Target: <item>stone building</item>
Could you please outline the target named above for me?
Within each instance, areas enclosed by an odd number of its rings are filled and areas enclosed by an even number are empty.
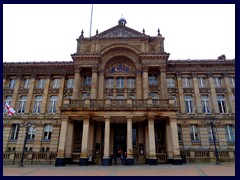
[[[73,61],[59,62],[27,62],[3,63],[3,104],[7,103],[17,112],[12,116],[8,116],[6,108],[4,108],[3,152],[4,156],[3,160],[5,164],[16,164],[20,162],[23,149],[26,150],[23,157],[24,163],[35,164],[51,163],[60,166],[72,163],[86,166],[88,157],[91,153],[94,164],[111,165],[113,156],[120,157],[120,151],[127,154],[125,165],[131,165],[145,163],[152,165],[162,163],[180,164],[184,162],[208,162],[215,161],[214,144],[215,142],[220,161],[231,161],[235,159],[235,60],[228,59],[223,55],[216,59],[190,60],[169,60],[169,54],[164,51],[164,39],[158,30],[155,36],[147,36],[144,31],[139,32],[126,26],[126,20],[122,17],[116,26],[90,37],[84,37],[83,30],[77,41],[77,52],[71,55]],[[211,126],[205,122],[215,122]]]

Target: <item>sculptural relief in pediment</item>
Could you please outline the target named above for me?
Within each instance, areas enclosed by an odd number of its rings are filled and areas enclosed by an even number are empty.
[[[106,32],[101,35],[97,36],[103,38],[112,38],[127,37],[142,37],[145,35],[138,32],[136,32],[123,28],[118,28],[112,31]]]

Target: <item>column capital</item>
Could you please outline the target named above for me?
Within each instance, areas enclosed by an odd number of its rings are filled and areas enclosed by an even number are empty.
[[[60,77],[65,79],[66,73],[62,73],[61,72]]]
[[[197,78],[197,74],[196,73],[192,73],[192,76],[193,78]]]
[[[208,78],[212,77],[214,75],[210,72],[208,72],[207,75]]]
[[[104,69],[101,69],[98,71],[99,75],[104,75]]]
[[[143,72],[148,72],[149,66],[145,66],[147,65],[143,66],[142,71]]]
[[[176,71],[177,78],[181,78],[182,74],[182,73],[178,71],[177,73]]]
[[[84,115],[82,116],[83,120],[90,120],[90,116],[88,115]]]
[[[105,121],[107,119],[111,119],[111,116],[107,115],[105,116],[104,117]]]
[[[67,121],[68,121],[69,117],[70,116],[64,115],[62,116],[62,120]]]
[[[162,66],[159,67],[160,73],[162,72],[166,73],[166,67]]]
[[[45,75],[47,76],[46,77],[47,79],[51,79],[51,74],[49,73]]]
[[[22,78],[22,74],[17,74],[16,77],[17,79],[21,79]]]
[[[91,66],[92,72],[93,73],[97,73],[98,71],[98,67],[97,66],[93,66],[92,68]]]
[[[133,119],[133,116],[126,116],[126,119]]]
[[[30,77],[32,78],[30,79],[35,79],[36,77],[36,73],[31,73]]]
[[[74,67],[75,73],[80,73],[82,70],[82,68],[78,65]]]
[[[136,70],[136,74],[141,74],[142,73],[142,69],[141,68],[137,68]]]
[[[224,77],[229,77],[229,73],[227,72],[223,72]]]

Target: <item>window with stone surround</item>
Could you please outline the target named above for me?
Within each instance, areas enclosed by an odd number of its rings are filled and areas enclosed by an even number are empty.
[[[59,78],[55,78],[54,80],[53,78],[52,87],[53,88],[55,88],[56,89],[60,87],[60,79]]]
[[[190,113],[190,114],[194,113],[194,110],[193,99],[192,95],[186,95],[184,96],[185,102],[185,106],[186,110],[185,111],[186,113]]]
[[[135,88],[135,78],[128,78],[127,81],[127,87],[130,88]]]
[[[149,85],[157,85],[158,83],[157,79],[157,75],[153,74],[149,74],[148,81],[149,81]]]
[[[106,85],[107,88],[113,88],[114,86],[114,79],[112,78],[107,78]]]
[[[51,139],[52,131],[52,125],[50,124],[45,124],[44,127],[44,131],[43,140],[50,140]]]
[[[88,75],[84,76],[84,85],[86,86],[91,85],[91,81],[92,77]]]
[[[13,89],[15,88],[16,83],[16,79],[10,79],[9,81],[8,88]]]
[[[219,110],[220,113],[227,113],[227,111],[225,97],[224,95],[218,95],[217,98]]]
[[[218,139],[217,130],[215,126],[213,128],[213,132],[211,126],[210,124],[208,127],[208,137],[209,141],[214,141],[213,138],[213,133],[214,133],[215,140],[218,141]]]
[[[176,86],[176,82],[175,78],[171,77],[170,77],[168,78],[167,79],[167,87],[170,88],[175,88]]]
[[[29,141],[33,141],[35,137],[36,131],[36,129],[34,125],[31,125],[28,129],[27,140]]]
[[[57,102],[58,98],[57,96],[50,96],[49,108],[48,112],[49,114],[53,114],[56,113]]]
[[[183,141],[182,131],[182,127],[181,124],[177,124],[178,138],[179,141]]]
[[[198,80],[198,84],[199,88],[207,88],[207,82],[205,77],[201,77],[197,78]]]
[[[199,128],[197,124],[191,124],[190,127],[190,131],[191,141],[200,141],[200,139]]]
[[[223,86],[222,78],[220,77],[215,77],[213,78],[214,82],[215,88],[222,88]]]
[[[202,94],[201,99],[202,113],[208,114],[211,113],[210,103],[209,96],[207,95],[203,95]]]
[[[30,81],[32,80],[28,79],[24,79],[23,86],[24,89],[28,89],[30,84]]]
[[[24,113],[26,109],[27,97],[28,96],[21,96],[20,99],[18,106],[18,108],[17,112],[20,113]]]
[[[37,88],[42,89],[44,89],[45,85],[45,79],[38,79],[37,84]]]
[[[18,138],[18,137],[20,126],[19,124],[13,124],[11,128],[11,133],[10,140],[17,140]]]
[[[229,80],[231,88],[235,88],[235,78],[234,77],[230,77]]]
[[[192,80],[188,77],[183,77],[182,80],[183,88],[192,88],[193,87],[192,84]]]
[[[33,114],[37,114],[41,112],[42,98],[42,96],[35,96],[35,98],[33,110]]]
[[[73,78],[69,78],[67,81],[67,88],[73,88],[74,86],[74,79]]]
[[[229,124],[225,125],[225,127],[226,137],[228,142],[235,141],[235,129],[233,125],[232,124]]]
[[[124,88],[124,78],[120,77],[118,78],[117,79],[117,88]]]

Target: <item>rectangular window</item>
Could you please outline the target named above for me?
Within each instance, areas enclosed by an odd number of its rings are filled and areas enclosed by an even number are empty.
[[[19,124],[13,124],[11,130],[11,134],[10,139],[13,140],[17,140],[18,139],[19,129],[19,127],[20,129]]]
[[[225,125],[225,129],[227,141],[235,141],[235,130],[233,126],[234,125],[229,124],[227,125]]]
[[[42,97],[43,96],[36,96],[35,99],[34,105],[33,114],[39,114],[41,111]]]
[[[10,79],[9,82],[8,88],[13,89],[15,88],[16,80],[14,79]]]
[[[52,125],[48,124],[47,123],[44,127],[44,135],[43,140],[50,140],[51,139],[52,129]]]
[[[199,78],[198,79],[198,84],[199,88],[206,88],[207,87],[206,80],[205,78],[201,77]]]
[[[200,141],[199,129],[197,125],[193,125],[193,123],[190,127],[190,131],[191,141]]]
[[[183,79],[182,77],[183,88],[191,88],[192,87],[192,83],[190,78],[186,77],[184,77]]]
[[[117,88],[124,88],[124,78],[117,78]]]
[[[24,113],[25,111],[27,100],[27,96],[21,96],[19,103],[18,110],[17,112],[20,113]]]
[[[36,132],[36,129],[33,125],[28,128],[27,140],[31,140],[29,141],[34,140]]]
[[[232,88],[235,88],[235,78],[234,77],[230,77],[229,79],[230,85]]]
[[[53,88],[59,88],[60,86],[60,79],[53,79],[52,89]]]
[[[175,78],[167,78],[167,87],[170,88],[175,88],[176,87],[176,83]]]
[[[37,88],[42,89],[44,89],[45,85],[45,79],[39,79],[37,84]]]
[[[155,75],[149,75],[148,79],[149,81],[149,85],[157,85],[158,84],[157,80],[157,76]]]
[[[218,142],[217,130],[215,126],[213,128],[210,126],[212,125],[208,126],[208,135],[209,141],[214,141],[214,137],[216,142],[217,140]]]
[[[223,95],[219,95],[217,96],[219,111],[221,113],[227,113],[226,105],[225,98]]]
[[[210,104],[210,102],[208,96],[201,96],[201,100],[202,110],[203,113],[207,114],[211,113]]]
[[[4,114],[7,114],[8,112],[8,110],[6,108],[6,104],[7,102],[9,106],[11,106],[12,98],[12,96],[7,96],[3,106],[4,111],[3,109]]]
[[[56,112],[57,103],[58,97],[56,96],[51,96],[50,98],[49,109],[48,113],[51,114],[57,113]]]
[[[107,81],[106,87],[109,88],[113,88],[114,84],[114,79],[112,78],[108,78]]]
[[[24,87],[24,89],[28,89],[30,84],[30,79],[24,79],[23,89]]]
[[[128,78],[127,80],[128,84],[128,88],[134,88],[135,86],[135,79],[133,78]]]
[[[179,141],[183,141],[182,132],[182,128],[180,124],[177,124],[178,135],[178,139]]]
[[[223,87],[222,80],[220,77],[215,77],[214,79],[213,77],[215,87],[218,88],[219,88]]]
[[[87,85],[85,86],[90,85],[91,85],[91,76],[84,76],[84,85]]]
[[[194,113],[193,99],[192,96],[187,95],[183,97],[185,98],[186,113],[192,113],[190,114]]]
[[[73,88],[74,86],[74,79],[68,79],[67,84],[67,88]]]

